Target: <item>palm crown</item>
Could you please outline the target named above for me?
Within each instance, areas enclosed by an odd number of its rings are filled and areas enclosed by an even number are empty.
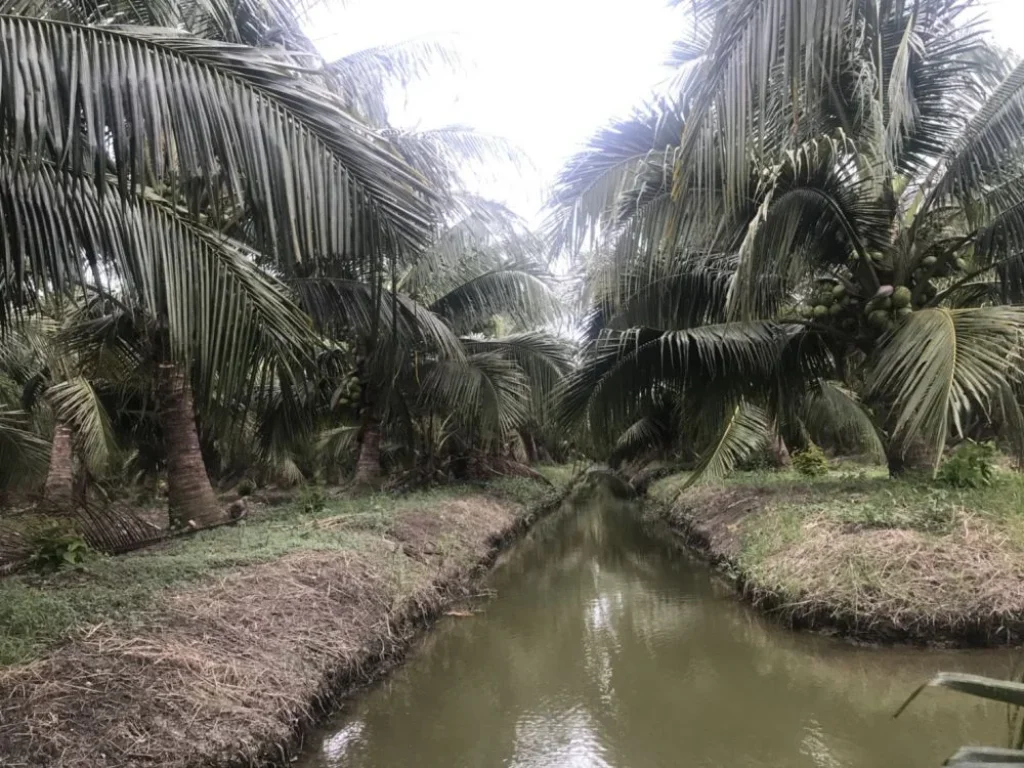
[[[642,446],[652,404],[671,390],[677,426],[682,417],[707,469],[726,470],[770,429],[802,432],[823,426],[854,430],[873,446],[883,436],[893,467],[917,446],[936,459],[946,439],[976,419],[1020,422],[1015,392],[1023,311],[1006,303],[1020,298],[1024,195],[1021,153],[1024,68],[1008,66],[969,15],[975,3],[958,0],[903,2],[732,0],[691,4],[693,35],[678,47],[686,60],[674,97],[604,131],[563,171],[554,200],[552,225],[560,243],[578,246],[593,231],[598,252],[588,270],[594,334],[584,366],[568,380],[561,414],[567,422],[588,426],[594,437]]]

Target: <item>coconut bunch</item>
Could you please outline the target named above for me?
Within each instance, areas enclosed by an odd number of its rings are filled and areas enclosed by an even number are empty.
[[[893,329],[917,309],[925,306],[939,294],[934,281],[950,278],[967,271],[968,265],[962,258],[941,260],[933,255],[923,256],[902,284],[896,281],[892,267],[886,264],[882,254],[871,254],[872,267],[871,271],[857,270],[858,275],[871,276],[880,283],[877,288],[865,287],[854,275],[820,278],[790,314],[820,324],[830,324],[847,332],[866,337],[877,336]]]

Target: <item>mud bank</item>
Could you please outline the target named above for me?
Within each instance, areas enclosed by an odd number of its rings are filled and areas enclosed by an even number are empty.
[[[861,642],[977,647],[1020,644],[1024,638],[1024,520],[1019,512],[1021,479],[1008,476],[991,488],[954,492],[939,490],[924,482],[900,481],[859,473],[809,480],[790,473],[739,476],[722,484],[677,492],[683,478],[670,476],[653,484],[648,494],[650,513],[668,522],[685,546],[700,553],[731,580],[742,597],[789,627],[839,635]]]
[[[401,659],[413,638],[453,604],[475,595],[475,586],[499,551],[529,527],[536,518],[556,506],[565,493],[521,481],[501,488],[490,487],[331,504],[313,515],[283,512],[242,529],[221,529],[153,551],[116,558],[43,583],[6,584],[16,611],[48,610],[47,600],[73,610],[68,628],[31,658],[0,668],[0,765],[92,768],[284,765],[297,753],[305,730],[345,695],[376,678]],[[151,603],[140,608],[129,582],[141,574],[171,582],[146,593]],[[126,605],[109,605],[119,580],[125,585]],[[25,632],[25,615],[12,614],[10,630]],[[93,613],[85,595],[97,595],[108,603]],[[210,567],[178,579],[197,559]],[[236,552],[236,565],[214,557],[212,553]]]

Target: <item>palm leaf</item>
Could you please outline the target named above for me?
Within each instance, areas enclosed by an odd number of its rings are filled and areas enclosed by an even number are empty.
[[[403,87],[426,74],[436,71],[438,64],[454,70],[461,64],[458,49],[442,40],[418,38],[356,51],[328,63],[325,68],[342,94],[350,110],[367,118],[373,125],[381,127],[388,125],[388,110],[386,100],[391,84]]]
[[[461,343],[440,315],[407,296],[387,292],[379,298],[375,297],[373,287],[358,280],[323,278],[293,280],[303,306],[322,330],[343,337],[349,333],[374,339],[374,343],[383,351],[410,350],[418,346],[440,352],[447,357],[460,358],[463,353]]]
[[[28,484],[45,473],[49,458],[49,444],[29,429],[29,421],[25,413],[0,406],[0,489],[22,484]]]
[[[885,462],[886,458],[885,449],[875,423],[856,394],[845,387],[834,382],[822,381],[808,396],[803,406],[802,420],[813,437],[818,438],[823,428],[831,431],[833,435],[853,441],[871,458],[880,463]]]
[[[469,355],[464,361],[452,360],[441,360],[428,367],[423,377],[420,398],[421,407],[451,413],[462,423],[485,435],[506,436],[525,424],[529,415],[529,385],[521,370],[512,361],[493,353],[482,352]]]
[[[1024,309],[1017,307],[984,307],[958,310],[932,309],[916,312],[896,329],[882,346],[874,363],[869,384],[870,390],[881,395],[893,404],[896,416],[895,431],[907,447],[912,440],[921,439],[931,448],[937,465],[947,437],[952,430],[960,434],[963,418],[974,412],[987,412],[1018,375],[1020,355],[1020,335],[1024,328]]]
[[[528,261],[509,263],[471,277],[430,303],[430,310],[462,332],[473,331],[496,315],[504,315],[528,328],[557,319],[561,310],[560,301],[550,288],[550,275],[546,268]]]
[[[418,246],[430,228],[430,194],[386,143],[345,112],[338,98],[302,72],[317,62],[305,56],[196,38],[173,30],[137,27],[88,27],[45,19],[0,15],[0,112],[9,150],[33,164],[43,159],[59,162],[105,186],[108,166],[115,173],[121,196],[158,179],[197,206],[196,184],[206,200],[220,200],[226,188],[230,200],[242,202],[264,222],[262,248],[291,266],[308,256],[376,253],[388,241]],[[54,280],[62,276],[60,265],[36,260],[33,270]],[[14,251],[14,272],[20,275],[20,256]],[[62,262],[65,271],[75,262]]]
[[[56,414],[57,420],[70,426],[82,456],[93,471],[98,473],[104,471],[117,449],[117,441],[106,409],[94,387],[86,378],[79,376],[59,383],[50,388],[48,395]]]
[[[656,101],[627,119],[614,122],[594,135],[584,151],[571,158],[556,180],[549,205],[552,212],[546,227],[554,250],[577,253],[585,241],[619,221],[617,207],[623,194],[634,188],[644,167],[651,159],[670,177],[674,160],[673,148],[678,146],[683,127],[681,107],[671,101]],[[666,156],[673,158],[666,167]]]
[[[897,717],[927,688],[934,687],[943,688],[993,701],[1004,703],[1014,706],[1024,706],[1024,683],[997,679],[971,674],[942,672],[916,689],[900,707],[893,717]]]
[[[742,461],[764,445],[770,434],[770,425],[767,416],[763,410],[749,403],[741,402],[727,411],[719,433],[704,453],[685,483],[680,488],[680,493],[700,481],[710,481],[723,478]]]

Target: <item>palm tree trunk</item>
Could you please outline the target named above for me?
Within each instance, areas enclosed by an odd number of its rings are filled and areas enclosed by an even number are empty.
[[[355,476],[355,485],[366,486],[376,486],[379,482],[381,476],[380,445],[381,438],[380,423],[376,416],[372,414],[367,417],[362,432]]]
[[[159,418],[164,437],[167,462],[169,510],[171,528],[198,530],[225,522],[231,519],[218,502],[207,474],[201,452],[190,386],[184,374],[172,364],[159,364],[158,371]]]
[[[906,447],[896,441],[889,441],[885,446],[888,469],[890,477],[898,477],[909,471],[924,471],[932,468],[934,459],[934,452],[922,443],[918,441]]]
[[[48,471],[45,483],[43,497],[45,507],[50,511],[64,513],[69,512],[73,505],[73,460],[72,433],[69,425],[58,422],[55,428],[52,444]]]
[[[781,435],[776,434],[772,441],[770,448],[773,466],[777,469],[781,469],[787,467],[791,464],[791,456],[784,440]]]

